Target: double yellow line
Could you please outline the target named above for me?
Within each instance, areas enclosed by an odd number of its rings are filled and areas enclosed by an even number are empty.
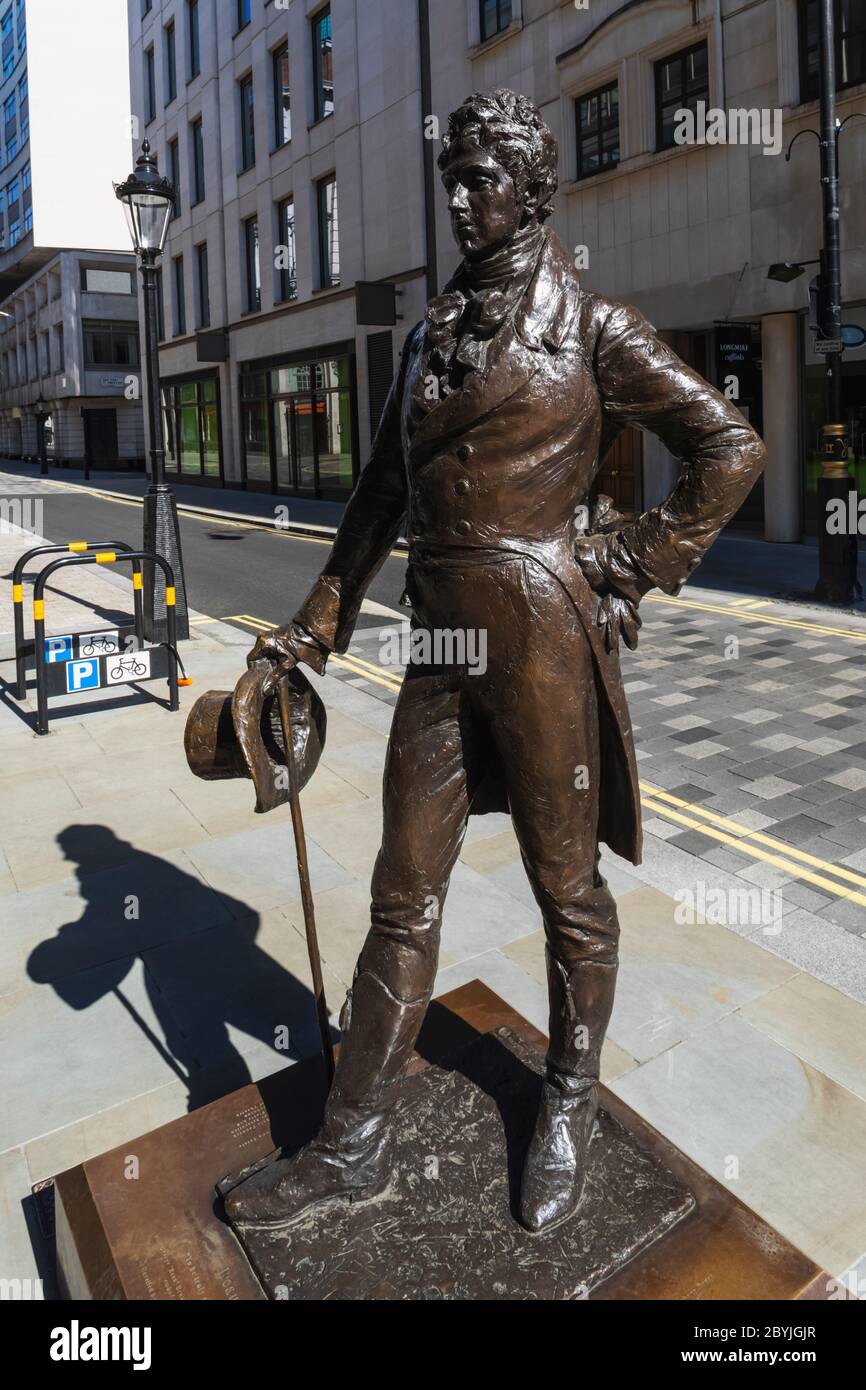
[[[866,907],[866,877],[842,865],[836,865],[794,847],[763,832],[751,830],[726,817],[713,812],[699,805],[695,806],[649,783],[640,782],[642,807],[688,828],[698,830],[701,834],[735,849],[744,855],[767,863],[818,887]]]
[[[685,828],[696,830],[708,838],[731,847],[749,859],[766,863],[834,895],[866,906],[866,877],[845,866],[837,865],[798,849],[761,831],[750,830],[729,817],[722,816],[699,805],[694,805],[648,782],[640,781],[642,806],[647,810]],[[394,675],[353,654],[344,656],[330,656],[329,661],[390,690],[400,691],[403,675]],[[243,623],[258,631],[270,631],[274,625],[251,615],[229,615],[225,620]]]
[[[763,601],[737,600],[727,605],[706,603],[681,597],[672,597],[660,594],[648,594],[643,601],[670,605],[723,615],[727,614],[738,619],[823,634],[861,643],[866,642],[866,630],[861,632],[812,622],[781,617],[754,611]]]
[[[352,654],[341,656],[335,655],[329,656],[329,664],[335,664],[353,673],[392,691],[399,691],[402,685],[402,675],[392,675],[379,666]],[[228,615],[223,621],[245,623],[259,631],[271,631],[274,625],[251,615]]]

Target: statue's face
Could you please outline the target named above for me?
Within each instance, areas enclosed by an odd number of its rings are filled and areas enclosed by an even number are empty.
[[[489,152],[473,144],[456,144],[441,177],[448,196],[452,230],[464,257],[471,259],[482,257],[507,243],[520,227],[524,211],[524,200],[510,175]]]

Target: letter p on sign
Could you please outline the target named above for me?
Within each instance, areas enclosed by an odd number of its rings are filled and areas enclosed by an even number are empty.
[[[76,660],[68,663],[66,668],[67,684],[67,693],[75,693],[87,689],[98,688],[100,684],[98,660]]]

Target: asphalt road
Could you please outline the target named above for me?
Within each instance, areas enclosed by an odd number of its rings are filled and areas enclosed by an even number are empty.
[[[307,593],[329,554],[330,543],[322,539],[180,514],[181,537],[189,607],[209,616],[230,619],[244,613],[277,625],[288,621]],[[42,528],[49,539],[59,542],[77,538],[122,541],[141,545],[142,508],[139,502],[116,501],[83,493],[55,491],[44,497]],[[406,559],[390,557],[368,590],[367,598],[397,611],[404,586]],[[382,626],[383,617],[362,613],[358,627]]]

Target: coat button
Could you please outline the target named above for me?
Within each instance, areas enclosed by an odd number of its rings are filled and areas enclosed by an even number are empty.
[[[460,535],[468,535],[471,531],[471,524],[466,520],[460,520],[455,527],[455,532]]]
[[[468,493],[471,485],[468,479],[464,478],[459,478],[454,485],[454,492],[458,495],[464,495]]]
[[[474,451],[471,446],[464,444],[458,447],[456,451],[456,456],[460,462],[466,462],[472,455]]]

